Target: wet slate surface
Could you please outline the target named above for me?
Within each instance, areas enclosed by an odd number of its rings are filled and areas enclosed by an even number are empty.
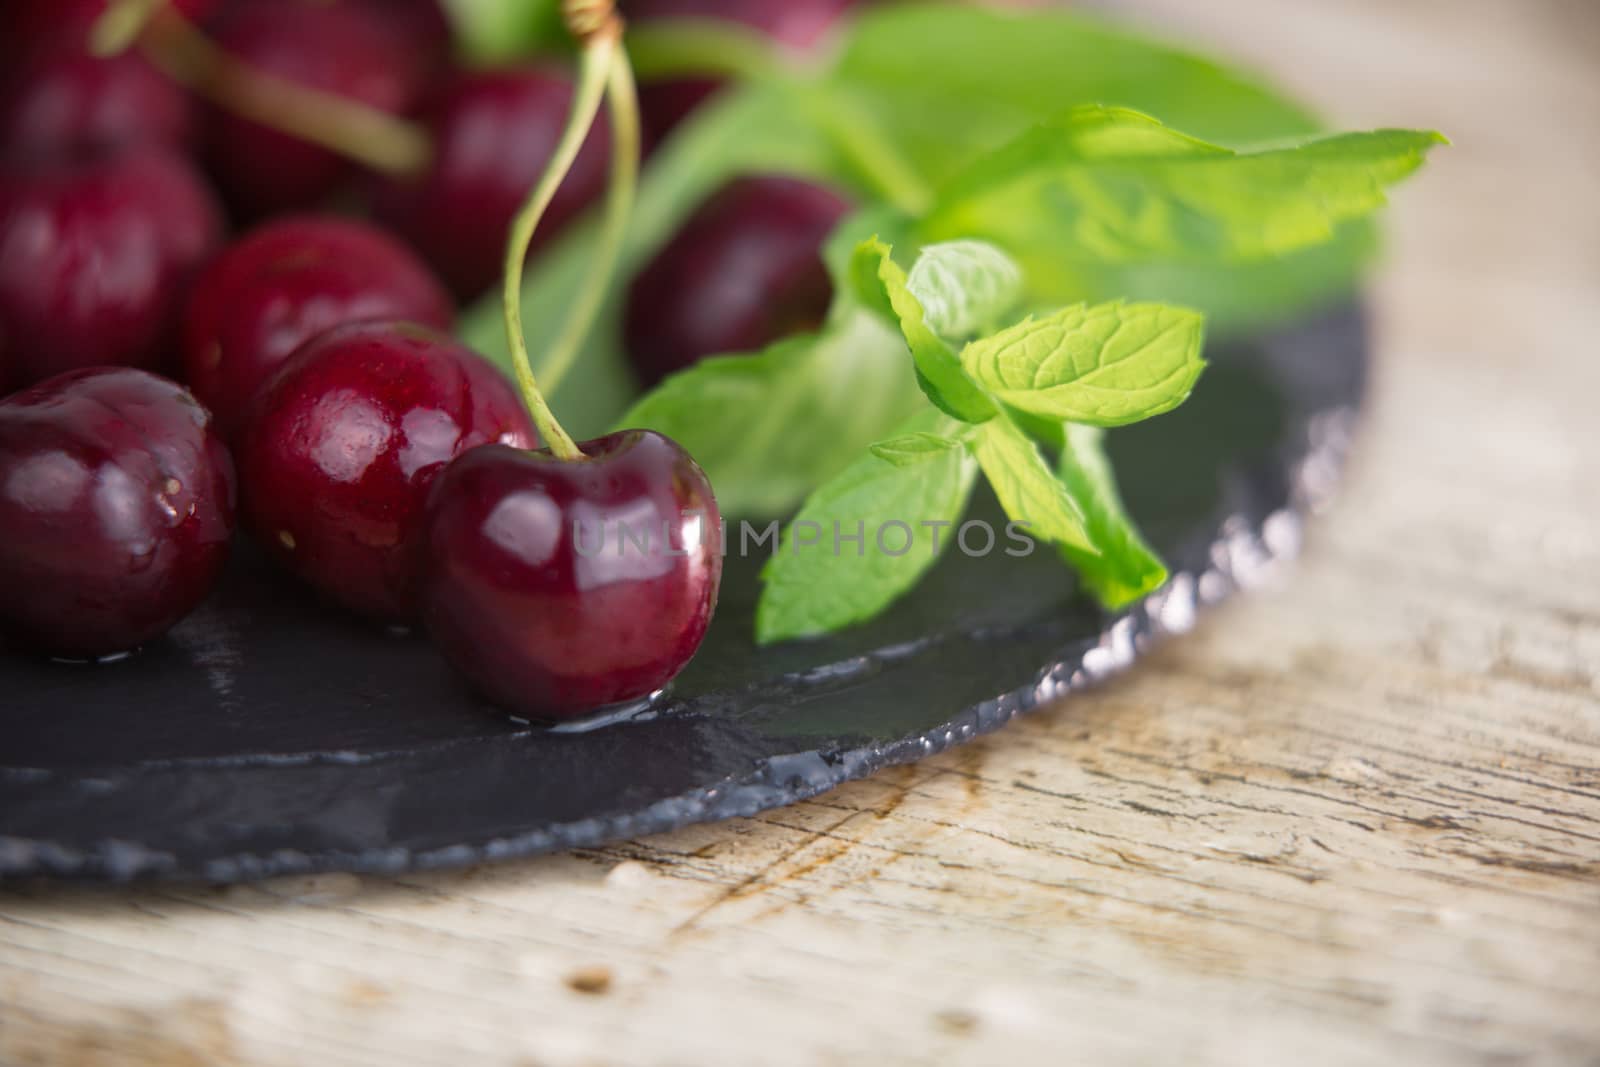
[[[422,636],[376,632],[327,611],[245,552],[216,599],[161,643],[115,665],[64,665],[0,656],[0,878],[237,880],[319,870],[386,871],[447,866],[573,847],[781,806],[888,765],[921,758],[1003,725],[1009,718],[1131,664],[1153,639],[1190,628],[1198,611],[1250,583],[1298,547],[1301,521],[1332,490],[1363,389],[1367,362],[1365,322],[1357,309],[1345,309],[1265,337],[1214,346],[1201,388],[1181,411],[1111,437],[1128,504],[1176,572],[1168,587],[1125,614],[1105,615],[1076,594],[1071,574],[1046,550],[1025,559],[948,554],[918,590],[877,622],[824,640],[758,650],[750,639],[760,560],[732,559],[717,622],[701,654],[664,699],[646,713],[574,733],[526,728],[491,710],[460,684]],[[977,505],[999,519],[991,499]]]

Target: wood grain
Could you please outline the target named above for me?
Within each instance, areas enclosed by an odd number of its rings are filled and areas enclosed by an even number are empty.
[[[1396,200],[1393,263],[1378,293],[1382,341],[1377,395],[1346,494],[1282,585],[1230,608],[1131,676],[966,748],[769,815],[589,852],[446,875],[364,880],[335,876],[221,891],[15,892],[0,896],[0,1061],[15,1065],[806,1064],[829,1063],[1600,1063],[1600,138],[1600,15],[1590,0],[1227,0],[1141,0],[1131,5],[1146,23],[1257,62],[1351,125],[1420,124],[1445,128],[1457,143]]]

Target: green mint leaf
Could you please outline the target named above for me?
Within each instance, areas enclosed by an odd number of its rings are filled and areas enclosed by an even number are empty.
[[[1442,137],[1428,132],[1385,130],[1323,138],[1291,147],[1241,154],[1180,135],[1135,112],[1087,106],[1036,128],[967,170],[941,190],[937,204],[918,230],[922,241],[972,236],[995,241],[1021,260],[1030,282],[1082,278],[1085,265],[1153,260],[1223,263],[1250,262],[1296,251],[1331,240],[1340,224],[1363,217],[1385,204],[1385,189],[1415,171]]]
[[[1027,524],[1028,533],[1038,539],[1076,548],[1090,555],[1098,551],[1089,538],[1085,516],[1064,485],[1052,471],[1037,447],[1006,414],[1001,414],[978,427],[971,441],[971,448],[1006,514],[1015,522]]]
[[[781,340],[759,354],[707,359],[665,381],[618,419],[618,427],[652,429],[672,437],[694,456],[710,477],[724,514],[747,516],[784,513],[925,404],[904,364],[904,343],[876,317],[860,310],[820,332]]]
[[[961,437],[925,432],[914,432],[889,438],[871,445],[869,450],[877,457],[897,466],[913,466],[941,456],[947,452],[964,448]]]
[[[1304,318],[1354,297],[1363,270],[1376,259],[1379,248],[1377,227],[1371,218],[1339,226],[1334,240],[1279,257],[1245,263],[1198,266],[1190,262],[1157,261],[1101,266],[1085,276],[1078,294],[1092,304],[1110,300],[1153,301],[1195,308],[1204,311],[1210,331],[1235,334],[1263,330]]]
[[[1059,551],[1078,572],[1085,586],[1108,608],[1119,609],[1158,589],[1168,578],[1167,568],[1146,544],[1122,506],[1111,465],[1103,449],[1103,431],[1095,427],[1067,424],[1057,469],[1060,478],[1085,518],[1088,537],[1096,553],[1088,553],[1077,547],[1063,544]]]
[[[898,328],[899,320],[879,275],[880,264],[876,255],[858,255],[858,249],[866,242],[879,241],[892,247],[909,240],[909,233],[916,221],[888,205],[873,205],[854,212],[835,228],[823,248],[823,258],[834,285],[835,310],[846,311],[852,308],[864,308]]]
[[[954,418],[971,423],[980,422],[995,415],[994,405],[966,375],[956,354],[928,322],[922,304],[909,288],[907,275],[893,259],[890,247],[874,237],[858,246],[850,275],[860,286],[869,290],[862,300],[870,308],[891,310],[913,355],[917,381],[931,402]],[[868,277],[876,275],[881,298],[872,299]]]
[[[832,80],[855,91],[900,152],[931,182],[940,183],[978,156],[1073,106],[1098,101],[1148,112],[1210,141],[1236,146],[1305,137],[1318,131],[1319,123],[1303,108],[1247,76],[1087,15],[1065,10],[1010,12],[983,10],[977,6],[900,4],[872,6],[847,33]]]
[[[1072,306],[1040,319],[1030,319],[967,346],[960,358],[969,375],[998,399],[1019,410],[1042,417],[1101,426],[1127,425],[1171,410],[1188,398],[1203,368],[1203,317],[1196,312],[1159,305],[1126,305],[1114,303],[1094,307]]]
[[[907,279],[907,287],[921,303],[928,324],[945,339],[964,339],[990,330],[1018,305],[1023,291],[1022,273],[1016,262],[995,246],[983,241],[959,240],[928,246],[918,256]]]
[[[639,390],[624,352],[621,334],[622,312],[627,286],[644,264],[702,202],[733,176],[767,170],[836,183],[846,181],[845,169],[827,139],[809,128],[795,112],[789,95],[761,85],[720,94],[676,130],[653,156],[644,173],[621,261],[599,318],[570,375],[551,392],[550,399],[567,428],[581,438],[605,432],[634,399]],[[569,227],[531,265],[523,291],[523,313],[530,351],[538,358],[559,329],[595,248],[596,230],[592,220]],[[466,344],[489,357],[509,373],[511,368],[498,286],[461,317],[456,333]],[[822,423],[811,434],[826,436],[829,427]],[[858,441],[861,449],[877,436]],[[895,423],[877,427],[877,434]]]
[[[870,453],[856,460],[810,496],[786,531],[780,549],[763,570],[764,588],[757,610],[756,637],[761,644],[831,632],[873,617],[917,584],[952,538],[949,527],[962,519],[976,478],[976,466],[965,450],[953,447],[912,466],[898,466]],[[902,427],[902,436],[924,433],[937,435],[951,428],[951,421],[927,409]],[[835,540],[859,535],[862,541]]]

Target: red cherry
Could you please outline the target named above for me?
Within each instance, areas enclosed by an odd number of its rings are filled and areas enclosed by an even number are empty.
[[[52,49],[84,50],[90,30],[107,8],[107,0],[5,0],[0,6],[0,52],[13,56],[36,53]],[[189,18],[199,18],[214,6],[214,0],[172,0],[176,8]]]
[[[0,169],[0,348],[18,386],[80,367],[115,364],[159,368],[173,351],[182,292],[195,271],[220,243],[222,228],[220,210],[199,176],[180,158],[158,149],[140,149],[96,158],[15,163]]]
[[[509,382],[485,359],[435,331],[411,323],[371,322],[346,325],[321,334],[298,349],[266,386],[247,417],[238,456],[246,526],[274,558],[332,600],[362,615],[402,622],[414,617],[414,535],[430,481],[449,459],[487,442],[530,448],[537,436]]]
[[[830,305],[832,286],[821,255],[823,242],[849,209],[849,203],[830,189],[792,177],[759,176],[733,180],[708,200],[632,282],[625,311],[624,335],[627,351],[642,381],[649,385],[710,355],[753,351],[785,335],[820,325]]]
[[[305,216],[268,223],[233,243],[206,268],[191,293],[184,322],[183,351],[187,380],[198,397],[213,411],[226,438],[236,437],[247,407],[265,382],[297,347],[323,331],[350,322],[397,318],[448,331],[454,318],[450,295],[408,248],[372,225],[330,217]]]
[[[553,69],[529,68],[460,74],[425,106],[424,114],[434,139],[434,155],[428,171],[411,179],[385,179],[374,189],[374,209],[380,220],[407,238],[464,301],[477,297],[501,277],[507,229],[532,188],[541,177],[560,138],[574,91],[569,77]],[[603,113],[591,130],[573,166],[541,222],[535,241],[543,243],[590,203],[604,186],[609,160],[610,127]]]
[[[105,59],[69,50],[48,52],[14,68],[0,90],[0,147],[9,154],[61,154],[150,144],[181,150],[193,139],[194,110],[182,89],[136,54],[128,53]]]
[[[400,115],[412,107],[421,94],[427,74],[413,45],[368,10],[359,6],[249,0],[225,11],[214,33],[216,42],[240,61],[270,75],[358,101],[376,109]],[[255,217],[278,211],[315,206],[354,172],[354,165],[335,153],[224,110],[212,108],[207,137],[207,160],[231,206],[246,216]]]
[[[690,456],[671,439],[649,431],[624,431],[581,445],[586,458],[568,461],[502,447],[477,448],[451,464],[437,480],[429,497],[421,574],[421,599],[428,628],[445,655],[486,695],[512,713],[543,721],[567,720],[606,705],[641,698],[662,687],[680,672],[700,646],[714,611],[721,574],[721,519],[709,481]]]
[[[206,411],[180,386],[146,372],[124,368],[93,368],[60,375],[0,402],[0,623],[12,640],[57,656],[90,657],[126,651],[160,635],[195,608],[215,584],[226,557],[234,519],[233,467]]]

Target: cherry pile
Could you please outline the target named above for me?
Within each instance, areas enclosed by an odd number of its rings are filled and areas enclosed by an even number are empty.
[[[427,159],[406,173],[376,173],[347,154],[180,88],[150,48],[99,58],[85,44],[107,0],[7,0],[0,21],[0,399],[0,638],[14,651],[71,659],[115,657],[156,639],[203,603],[220,578],[236,527],[333,607],[384,624],[420,624],[487,697],[520,714],[552,721],[649,694],[674,677],[699,647],[717,602],[722,521],[707,477],[676,443],[649,431],[625,431],[562,450],[541,437],[509,377],[449,336],[458,301],[479,297],[501,277],[508,227],[551,160],[575,97],[570,66],[559,59],[502,70],[454,70],[436,0],[180,0],[169,14],[246,69],[363,105],[426,133]],[[748,350],[821,320],[830,296],[819,246],[848,206],[838,193],[794,179],[751,175],[714,194],[631,284],[624,331],[642,386],[715,353]],[[817,42],[848,1],[632,0],[622,8],[641,19],[689,14],[734,19],[794,48]],[[590,133],[536,233],[542,242],[593,204],[606,187],[613,138],[602,116]],[[654,137],[681,119],[713,86],[657,84]],[[645,554],[621,550],[620,516],[660,535]]]

